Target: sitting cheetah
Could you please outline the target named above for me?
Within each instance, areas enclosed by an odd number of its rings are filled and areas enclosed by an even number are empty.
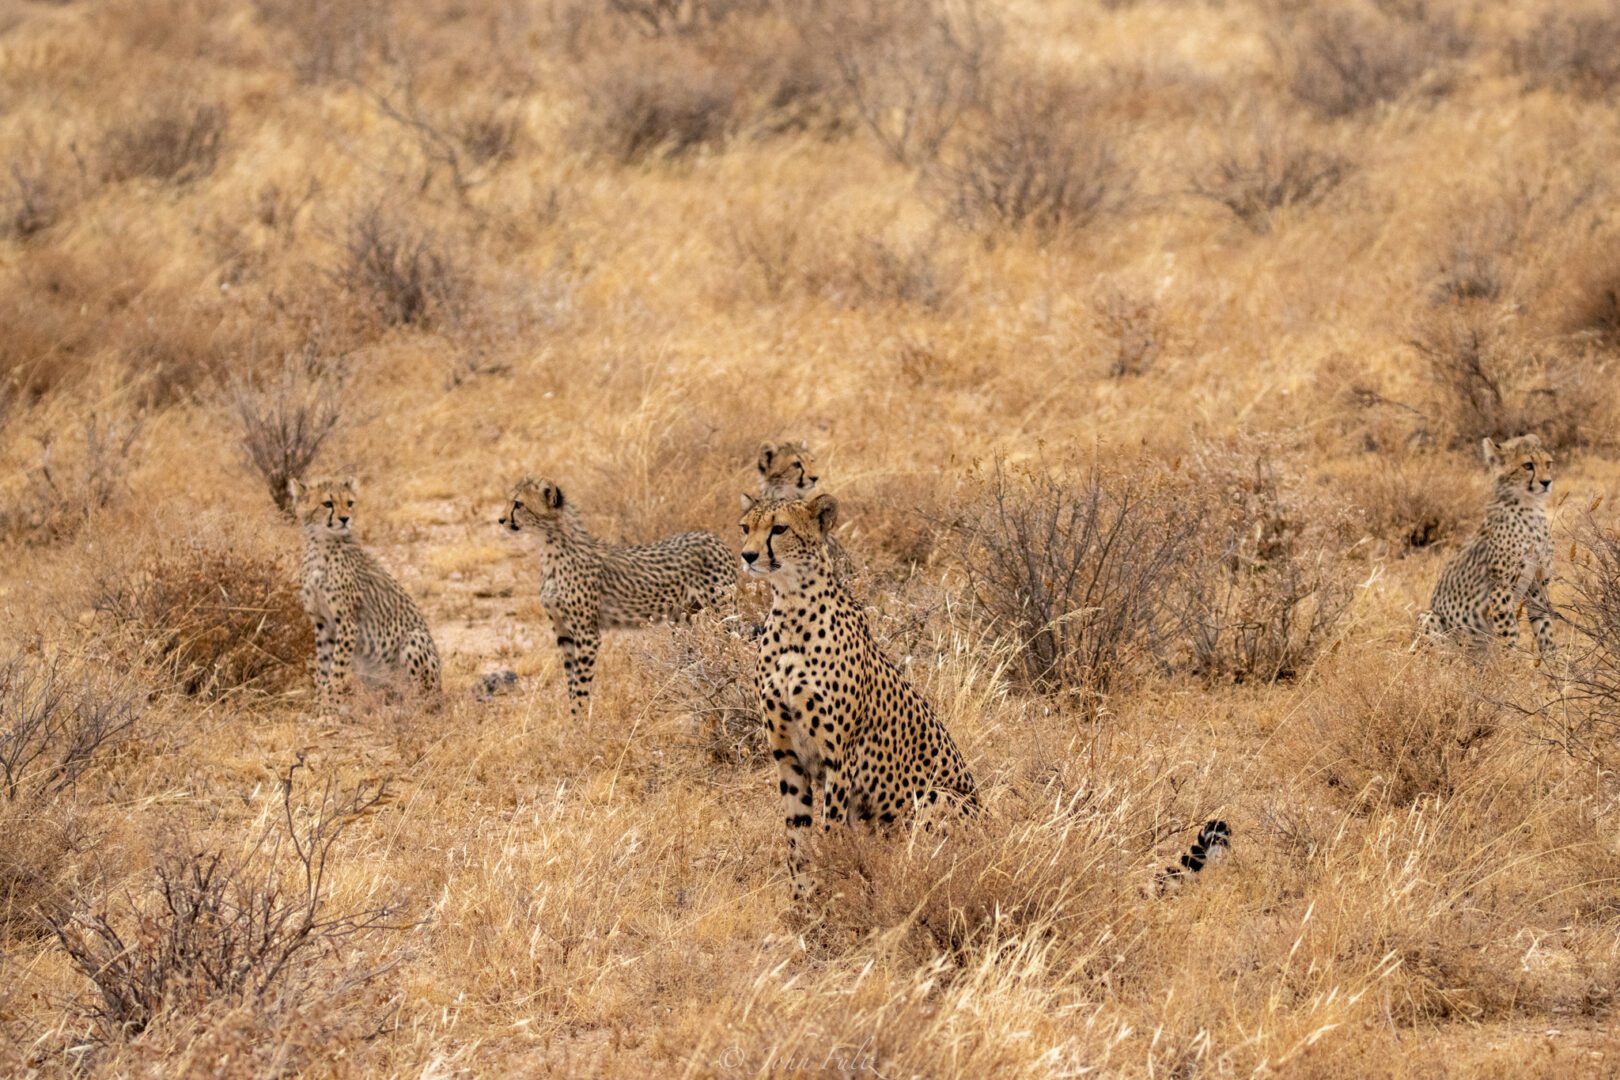
[[[766,442],[761,448],[758,463],[760,478],[760,498],[764,501],[788,501],[811,498],[819,481],[819,474],[814,457],[806,444],[799,442],[775,444]],[[855,572],[853,560],[835,537],[827,536],[826,543],[834,575],[842,580],[850,581]]]
[[[832,573],[825,540],[838,512],[835,500],[823,492],[806,501],[757,501],[742,497],[743,564],[747,573],[766,577],[772,588],[773,600],[755,673],[762,713],[777,766],[787,837],[787,866],[796,898],[809,896],[800,841],[812,821],[814,790],[821,789],[823,828],[854,819],[887,823],[919,803],[935,804],[943,793],[949,802],[968,809],[978,807],[973,779],[953,740],[925,700],[875,645],[864,610]]]
[[[365,675],[375,664],[394,673],[406,673],[428,693],[440,690],[440,661],[427,623],[412,599],[354,539],[351,528],[357,488],[354,478],[288,482],[306,540],[301,569],[301,600],[316,629],[317,685],[321,702],[329,705],[335,694],[348,689],[352,664],[357,658]]]
[[[587,706],[597,652],[604,629],[642,626],[655,621],[684,618],[703,608],[729,607],[737,583],[730,550],[720,538],[708,532],[687,532],[647,545],[613,545],[590,535],[575,508],[553,481],[528,476],[512,490],[509,512],[498,520],[511,531],[530,530],[538,539],[541,563],[541,597],[562,654],[573,716]]]
[[[1550,628],[1553,612],[1546,592],[1553,559],[1548,521],[1542,505],[1551,482],[1551,458],[1535,434],[1527,434],[1498,445],[1487,437],[1482,444],[1486,465],[1496,472],[1494,488],[1481,531],[1466,543],[1443,570],[1433,594],[1430,609],[1420,614],[1420,628],[1432,638],[1465,633],[1477,648],[1486,645],[1494,635],[1510,646],[1518,644],[1518,612],[1523,604],[1533,626],[1540,655],[1549,659],[1555,651]]]

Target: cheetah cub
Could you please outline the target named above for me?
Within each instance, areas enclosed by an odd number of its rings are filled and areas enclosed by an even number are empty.
[[[806,444],[799,442],[775,444],[767,442],[762,445],[758,460],[760,479],[761,499],[773,501],[787,501],[795,499],[807,499],[814,491],[819,480],[819,475],[814,458]]]
[[[773,603],[761,642],[755,680],[776,768],[787,839],[787,864],[795,897],[806,898],[811,890],[804,869],[804,831],[811,826],[815,791],[821,792],[823,830],[856,819],[887,824],[915,806],[945,801],[965,809],[978,806],[974,781],[956,745],[927,702],[875,644],[864,609],[832,572],[825,538],[836,521],[837,503],[821,492],[806,501],[759,501],[742,496],[743,566],[747,574],[763,576],[772,587]]]
[[[762,445],[757,465],[760,476],[760,499],[764,501],[788,501],[810,498],[815,491],[820,478],[815,459],[807,445],[801,442],[788,442],[777,444],[767,442]],[[835,537],[827,536],[826,543],[834,575],[848,582],[855,573],[855,566],[847,551]]]
[[[1420,629],[1432,638],[1465,635],[1477,649],[1488,644],[1493,637],[1510,646],[1517,645],[1519,633],[1518,614],[1522,605],[1530,618],[1541,658],[1550,658],[1555,651],[1550,628],[1554,613],[1546,593],[1552,567],[1552,546],[1544,502],[1552,480],[1552,459],[1535,434],[1527,434],[1498,444],[1487,438],[1481,443],[1487,466],[1495,472],[1494,488],[1481,529],[1450,561],[1440,576],[1427,611],[1420,613]]]
[[[352,666],[358,661],[362,675],[371,675],[378,667],[393,675],[405,674],[428,693],[440,691],[440,661],[427,623],[414,601],[355,540],[351,529],[357,488],[354,478],[288,482],[306,542],[301,568],[302,604],[316,627],[317,689],[323,706],[349,687]]]
[[[725,609],[731,605],[736,583],[732,552],[720,538],[708,532],[688,532],[646,545],[613,545],[590,535],[575,508],[555,482],[528,476],[511,491],[508,512],[498,520],[507,530],[532,532],[538,543],[541,567],[541,597],[562,654],[572,713],[576,718],[587,705],[602,630],[642,626],[655,621],[686,618],[700,609]]]

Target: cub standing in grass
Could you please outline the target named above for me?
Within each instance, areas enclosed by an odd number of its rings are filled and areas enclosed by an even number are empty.
[[[376,664],[391,673],[408,675],[424,691],[436,694],[440,689],[440,661],[427,623],[414,601],[369,554],[360,548],[351,531],[356,492],[356,482],[351,478],[308,481],[289,480],[289,490],[306,540],[301,569],[302,604],[316,627],[317,688],[322,705],[330,704],[335,695],[349,689],[352,665],[358,658],[364,675]]]
[[[952,738],[925,700],[875,644],[865,613],[832,572],[825,539],[836,520],[836,500],[823,492],[806,501],[757,501],[746,495],[742,498],[743,565],[746,573],[764,576],[772,586],[773,604],[761,640],[757,679],[762,715],[777,766],[792,885],[796,898],[809,896],[801,840],[813,821],[814,792],[821,790],[824,830],[853,818],[886,824],[915,807],[945,801],[967,809],[978,806],[973,779]]]
[[[587,708],[597,652],[604,629],[645,626],[651,622],[686,618],[700,609],[731,607],[737,582],[732,553],[720,538],[709,532],[687,532],[648,545],[614,545],[591,536],[574,506],[551,480],[528,476],[511,491],[509,511],[498,522],[512,531],[529,531],[538,541],[541,566],[540,595],[562,653],[573,716]]]
[[[1520,608],[1527,610],[1541,658],[1549,658],[1555,653],[1550,626],[1554,613],[1547,594],[1553,556],[1549,525],[1543,502],[1550,487],[1552,458],[1533,433],[1497,444],[1487,438],[1481,443],[1486,464],[1495,474],[1492,494],[1480,532],[1467,542],[1442,571],[1427,611],[1420,613],[1420,628],[1432,638],[1464,634],[1476,648],[1483,648],[1493,637],[1512,647],[1518,643]]]

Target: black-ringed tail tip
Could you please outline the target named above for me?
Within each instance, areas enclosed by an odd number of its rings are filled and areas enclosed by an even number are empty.
[[[1177,865],[1164,868],[1158,876],[1160,887],[1167,890],[1179,889],[1190,875],[1201,872],[1206,866],[1218,861],[1229,853],[1232,833],[1228,824],[1222,819],[1212,819],[1202,826],[1195,842],[1186,853],[1182,854]]]

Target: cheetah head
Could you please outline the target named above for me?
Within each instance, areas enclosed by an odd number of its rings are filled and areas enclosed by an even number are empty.
[[[357,482],[353,476],[335,478],[325,478],[306,481],[290,478],[287,488],[292,499],[297,520],[309,532],[345,536],[350,533],[357,490]]]
[[[1483,440],[1482,447],[1487,466],[1495,472],[1496,487],[1539,500],[1545,495],[1552,481],[1552,459],[1536,434],[1527,434],[1498,443],[1488,438]]]
[[[548,479],[528,475],[514,487],[509,497],[509,511],[499,519],[499,524],[514,532],[527,528],[534,529],[545,528],[557,519],[565,505],[564,495],[559,486]]]
[[[823,558],[825,539],[836,523],[837,503],[831,495],[820,493],[807,500],[758,500],[743,494],[741,525],[744,541],[741,555],[745,572],[756,575],[770,575],[785,571],[802,572],[816,567]]]
[[[766,443],[761,447],[758,462],[758,470],[760,474],[762,497],[771,500],[807,499],[815,488],[819,478],[815,459],[805,444],[796,442],[778,444]]]

